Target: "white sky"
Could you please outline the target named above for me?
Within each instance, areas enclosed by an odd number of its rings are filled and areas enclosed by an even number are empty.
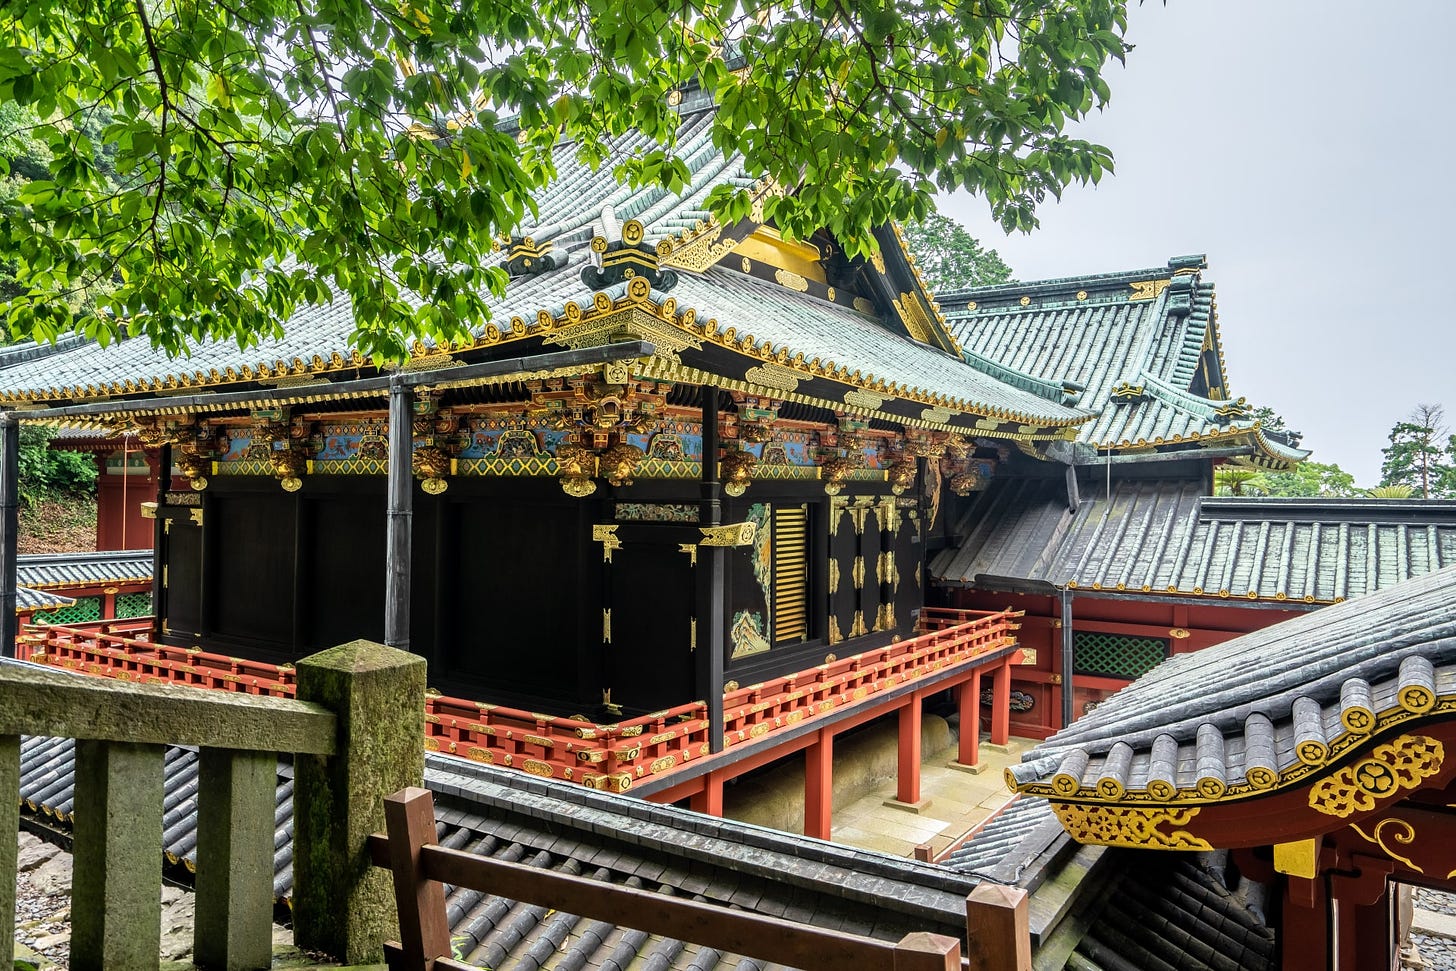
[[[1117,171],[1095,188],[1076,188],[1042,207],[1040,230],[1007,238],[982,203],[962,193],[941,200],[940,208],[1001,254],[1021,281],[1158,266],[1174,255],[1206,252],[1217,298],[1230,390],[1283,414],[1317,461],[1335,462],[1366,486],[1376,484],[1389,429],[1420,401],[1441,403],[1456,413],[1456,335],[1451,307],[1456,294],[1456,93],[1452,89],[1449,46],[1456,33],[1456,0],[1410,0],[1392,5],[1346,0],[1170,0],[1131,8],[1127,68],[1110,68],[1111,104],[1078,132],[1113,149]]]

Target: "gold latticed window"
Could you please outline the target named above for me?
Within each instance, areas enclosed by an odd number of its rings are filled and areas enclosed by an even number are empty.
[[[808,615],[809,589],[808,575],[809,549],[808,509],[806,505],[776,507],[773,512],[773,601],[772,610],[774,643],[805,641],[809,635]]]

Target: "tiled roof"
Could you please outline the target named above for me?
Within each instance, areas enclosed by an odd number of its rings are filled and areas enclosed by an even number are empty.
[[[1078,441],[1102,449],[1181,446],[1190,443],[1216,441],[1249,443],[1260,457],[1277,466],[1298,460],[1309,453],[1265,436],[1243,407],[1231,406],[1218,337],[1213,285],[1204,279],[1202,256],[1170,259],[1168,266],[1118,273],[971,289],[938,296],[951,328],[973,364],[986,361],[1056,387],[1081,389],[1074,403],[1099,415],[1080,429]]]
[[[1426,710],[1440,698],[1456,695],[1456,571],[1456,566],[1430,573],[1385,590],[1296,618],[1200,651],[1172,657],[1022,758],[1024,762],[1008,769],[1008,780],[1024,793],[1114,801],[1127,792],[1145,793],[1158,803],[1174,798],[1242,798],[1296,782],[1315,767],[1342,756],[1393,711]]]
[[[1114,480],[1110,502],[1101,482],[1086,483],[1078,511],[1069,511],[1063,479],[994,479],[964,515],[958,527],[959,547],[941,551],[930,564],[931,575],[946,583],[1005,588],[1023,581],[1094,591],[1326,604],[1379,590],[1456,562],[1456,502],[1435,500],[1214,498],[1201,495],[1201,484],[1187,480]]]
[[[22,554],[17,557],[17,578],[20,585],[40,589],[61,588],[86,584],[150,581],[153,571],[153,550],[135,550],[92,551],[73,553],[45,554]]]
[[[937,867],[688,812],[431,756],[425,782],[435,792],[439,843],[469,852],[803,922],[892,941],[918,930],[964,937],[965,899],[976,881]],[[454,938],[469,963],[492,967],[594,967],[627,966],[639,957],[654,968],[762,968],[760,963],[521,903],[504,896],[447,887],[447,911]],[[27,811],[62,827],[70,824],[75,743],[64,739],[26,738],[21,747],[21,797]],[[197,757],[194,750],[170,747],[164,768],[164,853],[174,875],[185,880],[195,866]],[[292,888],[292,769],[280,763],[275,818],[274,890],[282,900]]]
[[[1149,851],[1119,850],[1108,854],[1101,863],[1120,877],[1102,899],[1103,906],[1085,916],[1086,930],[1064,967],[1072,971],[1274,971],[1278,966],[1275,932],[1263,921],[1262,894],[1255,891],[1257,903],[1226,887],[1221,870],[1202,867],[1196,854]]]
[[[763,195],[772,188],[747,177],[737,154],[724,154],[711,144],[712,106],[689,94],[675,151],[691,171],[687,186],[673,194],[658,186],[625,187],[608,174],[615,162],[652,148],[637,134],[615,140],[606,164],[596,171],[576,159],[576,145],[559,145],[554,158],[558,179],[536,196],[537,214],[495,259],[513,273],[505,295],[486,299],[493,319],[475,331],[473,346],[450,348],[457,352],[545,336],[630,306],[649,309],[666,323],[673,341],[695,348],[704,338],[766,363],[838,381],[854,391],[906,399],[931,407],[1047,428],[1082,423],[1091,415],[1063,406],[1059,389],[1013,375],[971,366],[954,355],[904,338],[901,332],[849,307],[844,293],[835,304],[721,269],[665,269],[697,245],[726,232],[705,209],[708,193],[727,184]],[[348,300],[340,295],[327,305],[304,307],[288,321],[285,335],[246,349],[219,340],[196,345],[187,359],[173,359],[137,338],[104,349],[86,343],[33,360],[18,350],[10,367],[0,358],[0,400],[55,400],[152,393],[264,381],[328,380],[372,365],[347,346],[355,325]],[[595,241],[610,247],[626,244],[630,234],[642,261],[662,260],[663,271],[597,287]],[[724,236],[724,250],[711,249],[716,259],[737,243],[736,237]],[[416,341],[415,352],[422,357],[440,350]],[[802,290],[804,278],[787,274]]]
[[[1267,971],[1274,969],[1275,933],[1265,924],[1263,887],[1242,879],[1234,891],[1228,886],[1224,854],[1160,852],[1084,847],[1072,854],[1070,840],[1045,800],[1021,796],[1012,800],[942,864],[994,882],[1013,883],[1033,894],[1030,908],[1036,967],[1089,971]]]
[[[32,611],[67,606],[74,604],[76,600],[65,596],[22,586],[16,586],[16,611]]]

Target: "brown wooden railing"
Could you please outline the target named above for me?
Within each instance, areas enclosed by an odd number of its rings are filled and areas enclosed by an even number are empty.
[[[708,707],[699,701],[612,724],[600,724],[440,695],[425,699],[425,748],[607,791],[625,792],[640,780],[670,774],[710,754]],[[823,664],[786,676],[724,693],[724,749],[751,743],[911,682],[924,680],[1014,644],[1020,611],[926,610],[921,613],[924,632],[904,641]],[[296,689],[292,668],[151,643],[149,623],[27,627],[32,660],[77,671],[145,683],[172,682],[253,694],[292,696]]]
[[[473,967],[453,958],[443,887],[445,883],[482,892],[502,892],[522,902],[808,971],[961,971],[961,942],[942,935],[913,932],[895,943],[585,878],[479,856],[437,845],[433,798],[428,790],[411,787],[385,799],[387,833],[371,836],[370,850],[375,865],[392,871],[401,940],[384,945],[390,971],[471,971]],[[1017,963],[989,965],[1003,971],[1017,971]],[[1018,898],[1024,922],[1025,898]]]

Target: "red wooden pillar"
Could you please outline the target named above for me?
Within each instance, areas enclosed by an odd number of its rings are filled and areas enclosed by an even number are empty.
[[[977,668],[968,680],[962,683],[958,696],[958,704],[960,731],[957,760],[961,765],[972,766],[978,764],[979,758],[981,672]]]
[[[721,775],[716,772],[709,772],[703,780],[703,788],[690,797],[690,806],[693,811],[720,818],[723,816],[723,781]]]
[[[1301,878],[1287,877],[1282,902],[1279,940],[1282,953],[1279,965],[1281,971],[1329,971],[1331,954],[1330,941],[1331,909],[1323,877],[1308,881]],[[1290,893],[1291,886],[1297,882],[1303,885],[1301,889],[1308,892],[1312,899],[1298,899]]]
[[[104,619],[112,619],[116,617],[116,598],[117,594],[114,588],[107,588],[103,592],[103,599],[101,617]]]
[[[1011,678],[1011,665],[1009,658],[996,669],[994,676],[991,729],[990,734],[992,744],[1005,746],[1009,740],[1009,725]]]
[[[831,839],[833,798],[833,735],[827,728],[818,733],[818,739],[805,750],[805,812],[804,833],[808,836],[827,840]]]
[[[920,802],[921,771],[922,702],[918,693],[910,695],[906,704],[899,709],[898,717],[897,800],[904,803],[913,804]]]

